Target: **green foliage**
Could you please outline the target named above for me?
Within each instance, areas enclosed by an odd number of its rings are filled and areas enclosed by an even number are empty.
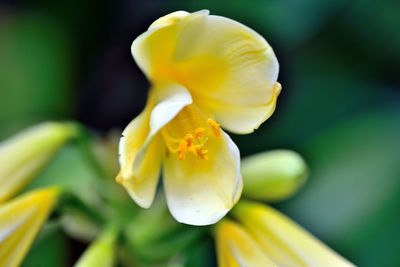
[[[395,266],[400,260],[398,253],[391,249],[386,249],[393,239],[390,237],[399,236],[399,231],[397,226],[400,222],[398,214],[398,209],[400,186],[400,167],[398,163],[400,142],[400,124],[397,116],[400,110],[395,107],[370,112],[353,118],[311,140],[303,145],[303,153],[308,160],[312,171],[309,183],[304,188],[296,197],[280,206],[293,218],[294,218],[348,258],[361,266]],[[365,251],[369,251],[368,258]]]
[[[71,95],[71,46],[68,40],[68,35],[58,23],[48,16],[33,12],[31,14],[22,13],[18,16],[1,16],[0,21],[0,72],[0,104],[1,108],[0,119],[1,126],[0,131],[0,137],[4,137],[30,124],[40,121],[63,117],[71,112],[72,108],[69,100]]]

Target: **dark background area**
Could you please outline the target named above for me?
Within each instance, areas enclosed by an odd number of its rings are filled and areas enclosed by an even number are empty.
[[[131,42],[157,18],[176,10],[195,11],[208,8],[212,14],[229,17],[251,27],[265,37],[274,49],[280,63],[279,80],[283,87],[274,115],[251,136],[232,136],[244,156],[270,149],[287,148],[300,152],[310,165],[311,177],[301,192],[294,197],[276,206],[347,258],[360,266],[399,266],[400,215],[399,211],[400,195],[400,1],[374,1],[359,0],[295,1],[288,0],[252,1],[175,1],[75,1],[44,1],[0,1],[0,139],[4,139],[19,130],[43,120],[78,120],[95,132],[103,134],[114,128],[122,129],[143,109],[149,84],[132,59],[130,48]]]

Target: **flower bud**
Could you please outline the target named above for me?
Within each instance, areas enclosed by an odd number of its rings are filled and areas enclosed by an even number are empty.
[[[22,195],[10,201],[0,204],[0,266],[19,266],[30,248],[36,236],[57,202],[61,192],[60,188],[53,187],[49,188],[37,190]]]
[[[76,131],[73,125],[65,123],[47,122],[38,125],[28,129],[0,143],[0,203],[11,197],[19,191],[31,181],[48,162],[59,148],[65,143],[67,139],[74,135]]]
[[[262,201],[279,201],[289,197],[295,193],[300,188],[307,178],[308,173],[308,169],[306,164],[302,157],[296,152],[288,150],[274,150],[276,151],[263,152],[243,159],[241,168],[244,184],[243,196]]]
[[[266,256],[273,260],[276,264],[268,264],[264,263],[255,265],[247,264],[249,253],[245,254],[243,253],[249,246],[242,243],[250,241],[241,242],[241,247],[237,245],[237,251],[234,255],[245,256],[240,263],[244,266],[304,266],[315,267],[319,266],[332,267],[356,267],[351,263],[331,249],[292,220],[278,211],[266,205],[259,203],[242,200],[232,210],[231,214],[242,228],[257,244],[262,250]],[[255,248],[249,252],[254,253]]]
[[[109,228],[96,240],[89,247],[80,258],[74,266],[77,267],[90,267],[94,266],[101,267],[110,267],[114,266],[115,256],[115,248],[116,242],[118,235],[118,231],[114,228]]]

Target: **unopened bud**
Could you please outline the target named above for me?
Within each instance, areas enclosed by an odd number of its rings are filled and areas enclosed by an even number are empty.
[[[35,238],[56,204],[62,190],[56,187],[44,188],[46,189],[35,190],[24,194],[12,200],[0,204],[0,266],[19,266],[29,250]]]
[[[288,150],[275,150],[254,155],[243,159],[241,168],[244,184],[243,196],[257,200],[268,201],[279,201],[289,197],[292,195],[302,186],[306,179],[308,174],[308,169],[306,164],[302,157],[296,152]]]
[[[64,123],[49,122],[43,123],[28,129],[0,143],[0,203],[16,194],[26,186],[48,162],[59,148],[72,136],[76,135],[76,129],[72,124]]]
[[[80,258],[74,266],[77,267],[94,267],[92,266],[101,267],[110,267],[114,266],[115,258],[115,253],[116,243],[118,235],[118,231],[115,227],[111,227],[105,231],[98,239],[93,242]]]

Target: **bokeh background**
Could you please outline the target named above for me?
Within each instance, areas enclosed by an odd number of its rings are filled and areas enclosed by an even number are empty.
[[[59,0],[17,1],[0,1],[0,140],[30,125],[46,120],[78,120],[99,134],[105,134],[112,129],[121,129],[140,112],[144,105],[149,84],[131,57],[130,46],[134,38],[144,31],[158,17],[177,10],[195,11],[208,8],[212,14],[225,16],[246,24],[264,36],[275,50],[281,66],[279,80],[283,87],[275,114],[251,136],[232,136],[244,156],[269,149],[282,148],[293,149],[303,154],[312,172],[309,181],[297,195],[276,206],[341,254],[360,266],[400,266],[400,260],[400,127],[400,2],[393,0],[378,1],[312,0],[225,1],[165,0],[151,1]],[[76,258],[76,248],[66,249],[67,240],[60,230],[41,246],[47,246],[47,255],[29,254],[30,258],[53,257]],[[82,166],[71,151],[70,157],[74,158],[70,165],[93,174]],[[68,178],[68,171],[60,175]]]

